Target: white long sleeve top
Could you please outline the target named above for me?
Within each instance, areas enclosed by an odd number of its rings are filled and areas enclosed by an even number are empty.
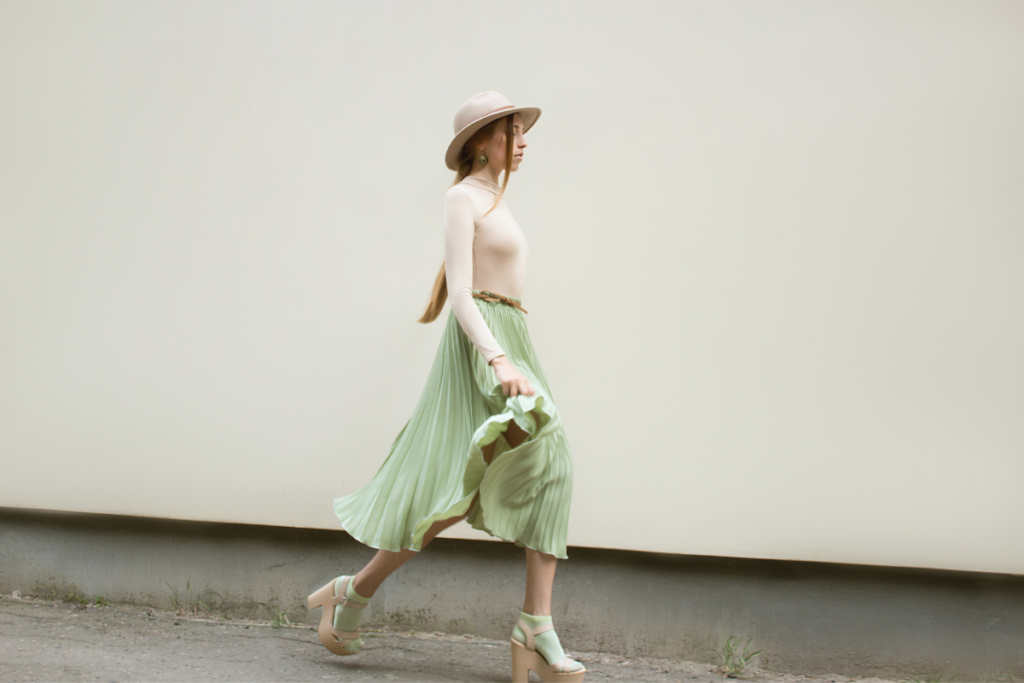
[[[444,246],[447,289],[450,305],[463,330],[488,363],[504,353],[488,327],[472,296],[473,290],[486,290],[521,299],[525,278],[528,243],[503,199],[487,216],[482,215],[493,205],[496,195],[500,193],[500,185],[476,176],[468,176],[444,194]]]

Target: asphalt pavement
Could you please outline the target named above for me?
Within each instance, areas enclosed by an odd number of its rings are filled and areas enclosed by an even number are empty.
[[[4,596],[0,598],[0,681],[190,681],[461,681],[510,682],[510,642],[461,635],[363,628],[364,649],[357,656],[339,657],[325,650],[311,626],[184,615],[137,605],[101,605]],[[725,676],[716,665],[675,660],[624,657],[602,653],[569,651],[587,667],[586,682],[625,681],[702,683],[738,680]],[[751,669],[743,673],[745,680],[786,683],[890,683],[881,679],[838,676],[802,676]]]

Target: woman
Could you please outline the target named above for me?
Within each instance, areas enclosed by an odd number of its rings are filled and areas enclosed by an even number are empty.
[[[572,457],[551,393],[528,334],[521,300],[528,245],[502,197],[511,173],[519,169],[526,146],[524,135],[541,115],[536,107],[515,107],[498,92],[487,91],[468,99],[455,114],[455,135],[446,152],[446,166],[457,173],[456,182],[444,195],[444,260],[426,310],[418,323],[436,320],[450,292],[452,308],[427,382],[413,414],[393,443],[388,457],[369,485],[333,502],[342,527],[360,542],[378,549],[373,559],[356,575],[337,577],[308,598],[309,608],[324,607],[319,633],[324,646],[337,655],[358,653],[362,645],[357,628],[363,611],[384,580],[443,530],[465,518],[473,527],[526,548],[527,586],[522,612],[512,634],[513,681],[527,681],[530,668],[547,681],[583,681],[584,666],[566,655],[552,626],[551,595],[557,559],[566,557],[566,536],[573,477]]]

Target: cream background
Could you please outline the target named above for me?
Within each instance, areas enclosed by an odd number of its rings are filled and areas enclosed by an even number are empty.
[[[544,110],[506,197],[532,248],[523,305],[572,446],[577,470],[569,544],[686,553],[1024,573],[1024,40],[1024,4],[1017,2],[837,2],[489,3],[181,2],[20,2],[0,3],[0,505],[337,529],[330,502],[369,481],[418,400],[443,324],[416,325],[442,259],[441,196],[454,178],[441,162],[456,107],[487,88]],[[446,535],[479,537],[463,523]]]

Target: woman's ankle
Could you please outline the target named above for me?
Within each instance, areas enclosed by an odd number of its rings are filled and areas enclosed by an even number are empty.
[[[379,586],[373,586],[361,579],[358,573],[352,579],[352,588],[358,595],[366,599],[372,598]]]
[[[524,603],[522,610],[523,613],[530,615],[541,617],[546,617],[551,616],[551,611],[550,606],[536,605],[528,603]]]
[[[534,647],[549,665],[561,661],[565,654],[555,630],[551,629],[534,635]],[[531,614],[524,611],[520,615],[520,620],[533,632],[545,624],[553,623],[551,615],[541,615]],[[529,640],[517,622],[512,635],[513,639],[524,645],[528,644]]]

